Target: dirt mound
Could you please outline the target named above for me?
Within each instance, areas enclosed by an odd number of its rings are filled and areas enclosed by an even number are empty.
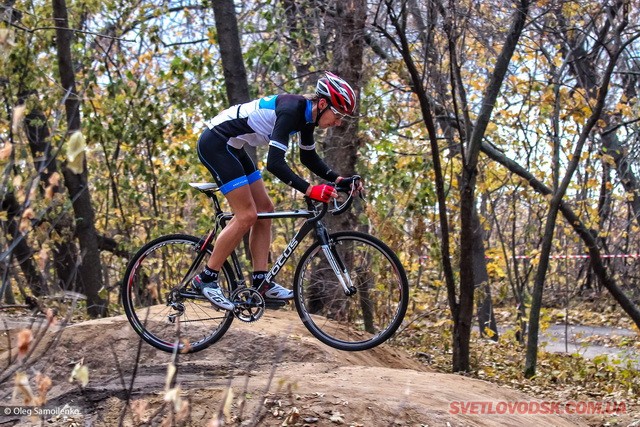
[[[347,353],[325,346],[308,333],[295,313],[290,311],[269,311],[259,322],[248,324],[236,320],[222,340],[205,350],[191,355],[180,355],[177,361],[177,381],[190,408],[187,425],[205,426],[220,412],[234,421],[230,425],[251,425],[278,426],[287,425],[332,426],[336,425],[369,426],[472,425],[483,426],[578,425],[585,419],[554,416],[471,415],[451,414],[451,402],[509,402],[534,400],[529,396],[484,382],[459,376],[431,372],[404,352],[387,345],[365,352]],[[35,363],[25,371],[33,378],[34,372],[43,372],[53,379],[53,386],[48,394],[48,407],[73,407],[80,413],[66,419],[62,416],[47,416],[47,425],[68,425],[71,420],[87,425],[118,426],[129,388],[141,418],[151,418],[162,405],[170,354],[161,352],[140,341],[124,317],[120,316],[50,329],[39,343],[32,359]],[[89,368],[89,383],[84,389],[68,381],[71,370],[79,361]],[[12,403],[13,378],[5,372],[5,380],[0,389],[0,405]],[[33,425],[30,417],[11,416],[0,419],[10,425]],[[26,325],[22,319],[20,324],[5,331],[15,345],[15,330]],[[123,425],[134,425],[129,409]],[[0,364],[7,366],[8,351],[0,359]],[[234,396],[226,400],[230,389]]]

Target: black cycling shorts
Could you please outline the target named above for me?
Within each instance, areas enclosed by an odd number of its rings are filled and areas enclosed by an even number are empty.
[[[223,195],[235,189],[252,183],[262,178],[260,171],[258,170],[252,160],[243,148],[238,149],[229,145],[226,138],[215,131],[207,129],[201,134],[197,144],[198,157],[211,173],[219,186]]]

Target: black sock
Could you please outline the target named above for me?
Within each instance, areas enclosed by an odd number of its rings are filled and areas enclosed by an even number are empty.
[[[266,276],[267,271],[254,271],[252,274],[252,287],[256,288],[260,285],[261,285],[264,280]]]
[[[210,269],[207,265],[205,267],[201,274],[200,273],[200,277],[203,283],[210,283],[218,280],[219,271]]]

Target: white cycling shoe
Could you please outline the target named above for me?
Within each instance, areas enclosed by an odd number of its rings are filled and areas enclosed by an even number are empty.
[[[233,311],[235,307],[233,303],[225,297],[220,287],[216,285],[217,286],[209,286],[202,289],[202,294],[215,306],[221,309],[229,311]]]
[[[205,283],[201,281],[199,275],[196,275],[192,280],[192,286],[193,286],[201,291],[203,296],[204,296],[216,307],[225,310],[229,311],[233,311],[235,307],[233,303],[228,299],[227,299],[219,286],[217,282]]]
[[[288,300],[293,299],[293,291],[285,288],[278,284],[273,282],[266,284],[264,284],[260,287],[268,286],[266,290],[262,291],[261,292],[265,299],[278,300]]]

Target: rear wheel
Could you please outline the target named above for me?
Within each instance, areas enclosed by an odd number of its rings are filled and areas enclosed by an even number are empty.
[[[353,232],[343,232],[330,235],[330,248],[335,257],[346,269],[353,288],[346,292],[335,273],[321,245],[317,242],[305,252],[298,265],[294,280],[294,297],[297,310],[305,326],[314,336],[327,345],[341,350],[356,351],[369,349],[382,343],[392,336],[402,322],[408,305],[408,284],[405,271],[396,255],[381,241],[365,233]]]
[[[121,294],[123,306],[128,319],[134,329],[146,342],[163,351],[196,352],[209,346],[221,338],[230,326],[234,316],[232,312],[218,309],[197,292],[191,292],[190,280],[202,270],[212,251],[210,246],[203,254],[199,249],[202,240],[193,236],[178,234],[172,234],[153,240],[140,249],[129,263],[123,280]],[[220,273],[220,286],[228,297],[235,287],[235,276],[229,264],[225,263]]]

